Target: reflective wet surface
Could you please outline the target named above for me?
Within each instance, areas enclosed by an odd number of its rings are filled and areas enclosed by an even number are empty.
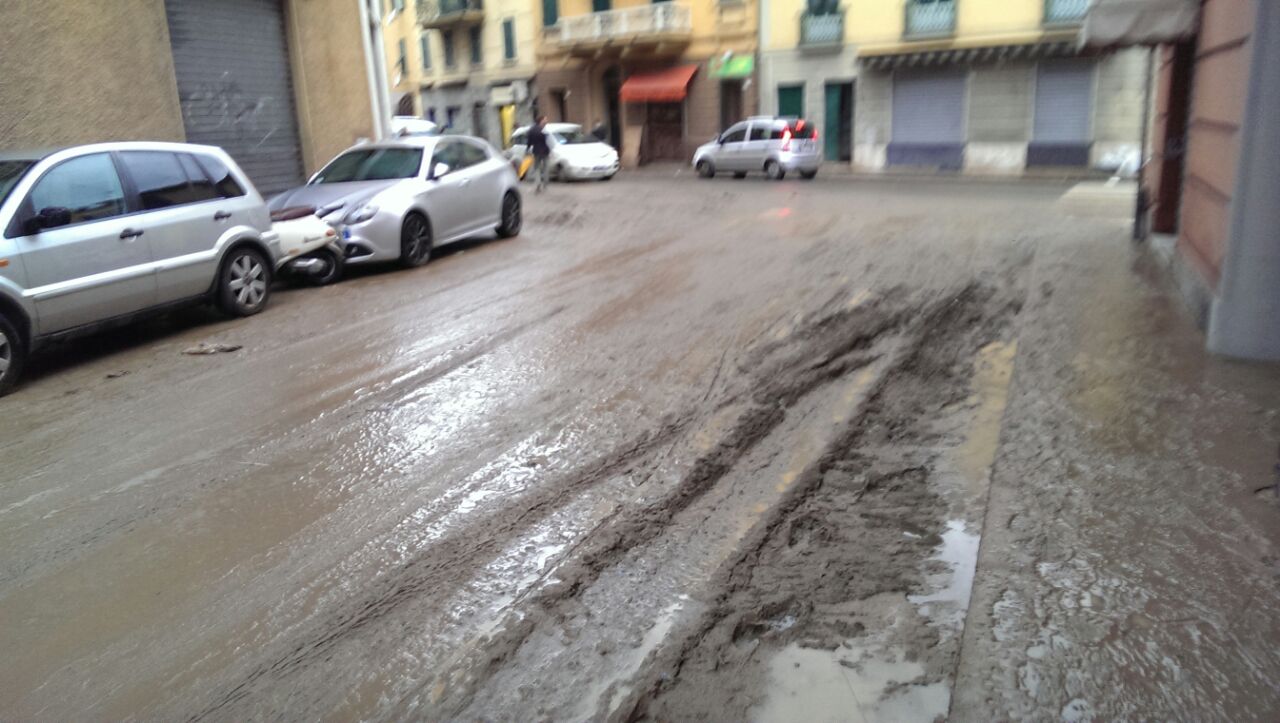
[[[1280,370],[1206,359],[1201,341],[1108,210],[1060,202],[1069,186],[847,181],[724,182],[642,173],[603,184],[558,185],[527,201],[521,237],[461,243],[419,270],[371,269],[325,289],[278,289],[264,314],[234,323],[199,309],[52,349],[32,359],[30,379],[0,404],[0,718],[13,719],[547,719],[922,720],[1178,718],[1260,720],[1280,705],[1271,674],[1280,664],[1277,506],[1262,495],[1280,434]],[[241,346],[223,355],[183,355],[199,343]]]

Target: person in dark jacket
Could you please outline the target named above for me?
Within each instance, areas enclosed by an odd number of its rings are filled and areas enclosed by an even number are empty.
[[[541,192],[545,188],[548,174],[547,165],[550,149],[546,131],[546,115],[538,118],[536,123],[529,130],[527,136],[530,150],[534,158],[534,171],[536,175],[536,191]]]

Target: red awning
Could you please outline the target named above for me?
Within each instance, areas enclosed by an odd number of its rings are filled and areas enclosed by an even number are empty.
[[[658,71],[633,74],[624,81],[620,89],[619,96],[622,101],[631,103],[646,102],[680,102],[686,97],[688,84],[698,69],[697,64],[672,67]]]

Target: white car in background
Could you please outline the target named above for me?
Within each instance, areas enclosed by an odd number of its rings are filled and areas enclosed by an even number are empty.
[[[438,125],[432,121],[412,116],[393,116],[391,123],[392,132],[398,137],[419,136],[432,136],[440,134]]]
[[[592,179],[609,180],[618,172],[620,165],[616,149],[592,136],[584,133],[580,125],[568,123],[548,123],[545,129],[550,147],[550,155],[548,159],[548,168],[552,178],[558,180],[587,180]],[[525,156],[531,152],[528,146],[527,135],[529,126],[518,128],[513,134],[510,145],[505,154],[517,167]]]

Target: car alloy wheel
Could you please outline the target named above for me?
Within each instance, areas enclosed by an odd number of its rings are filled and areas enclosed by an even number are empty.
[[[766,173],[769,178],[775,180],[782,180],[785,176],[785,172],[780,165],[775,161],[770,160],[766,163],[765,170]]]
[[[229,287],[235,295],[237,303],[249,308],[257,307],[264,300],[266,293],[266,283],[264,266],[260,261],[247,254],[235,259],[231,265]]]
[[[515,236],[520,232],[522,224],[522,205],[518,194],[513,191],[508,191],[504,196],[502,205],[501,222],[497,232],[500,237],[507,238]]]
[[[426,218],[417,213],[410,213],[403,222],[401,243],[402,251],[401,258],[402,264],[410,268],[420,266],[428,262],[431,255],[433,242],[430,226]]]
[[[706,160],[700,160],[697,165],[697,171],[700,177],[705,178],[713,178],[715,175],[715,170],[712,164]]]

